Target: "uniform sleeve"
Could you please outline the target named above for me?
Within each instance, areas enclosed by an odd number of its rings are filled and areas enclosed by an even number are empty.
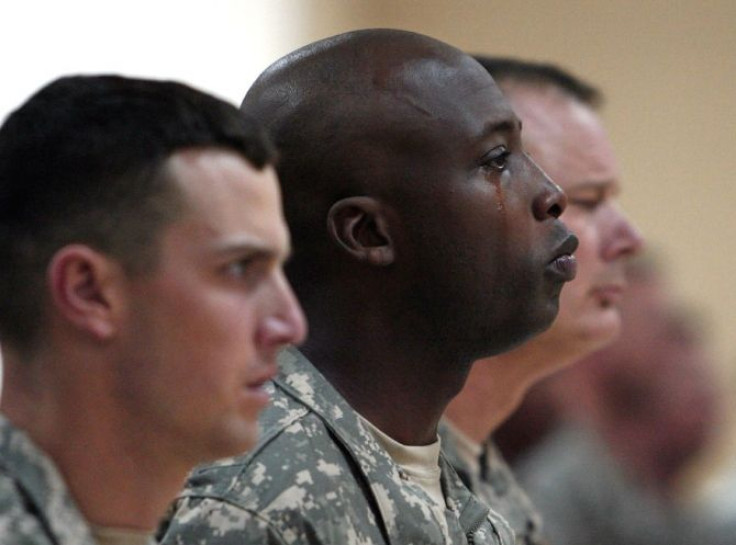
[[[267,522],[256,515],[242,508],[214,498],[185,497],[178,501],[161,527],[158,538],[161,545],[197,545],[203,543],[210,545],[286,545],[290,543],[280,535]]]

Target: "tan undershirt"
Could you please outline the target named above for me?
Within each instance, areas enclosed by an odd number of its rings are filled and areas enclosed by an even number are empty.
[[[92,534],[96,542],[100,545],[156,545],[150,532],[137,531],[128,529],[114,528],[98,526],[91,526]]]
[[[445,510],[446,504],[440,481],[441,471],[439,466],[440,444],[439,436],[436,442],[425,446],[410,446],[401,444],[361,417],[362,422],[367,426],[377,441],[388,453],[393,460],[404,472],[410,481],[421,487],[437,505]]]

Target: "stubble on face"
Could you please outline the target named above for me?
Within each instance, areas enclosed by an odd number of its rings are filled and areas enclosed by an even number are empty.
[[[156,442],[172,459],[191,465],[204,460],[238,453],[252,446],[257,436],[257,416],[268,400],[259,386],[275,374],[275,348],[261,346],[258,339],[259,328],[275,304],[295,304],[280,277],[280,267],[288,252],[288,236],[281,212],[277,182],[272,170],[257,171],[238,155],[220,150],[192,150],[175,155],[168,164],[171,176],[178,185],[188,205],[179,219],[163,230],[158,268],[145,278],[132,279],[129,286],[130,308],[126,361],[122,362],[123,376],[121,391],[128,409],[142,424],[136,434]]]

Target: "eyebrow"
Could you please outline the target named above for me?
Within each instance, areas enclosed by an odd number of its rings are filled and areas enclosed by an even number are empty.
[[[217,243],[213,249],[214,253],[223,255],[245,255],[268,258],[273,257],[278,257],[286,261],[291,255],[291,247],[287,246],[283,252],[278,248],[272,245],[267,244],[261,240],[251,237],[237,237]]]
[[[522,127],[522,123],[521,120],[514,116],[515,117],[508,118],[498,121],[488,122],[483,128],[481,135],[482,139],[498,132],[505,132],[509,133],[515,130],[521,131]]]
[[[610,191],[615,195],[620,192],[620,187],[615,179],[606,179],[608,180],[596,181],[587,181],[577,184],[573,187],[566,188],[564,192],[568,193],[582,191],[595,191],[599,193],[606,193]]]

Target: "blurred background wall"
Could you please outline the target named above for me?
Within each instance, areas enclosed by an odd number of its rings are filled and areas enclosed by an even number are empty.
[[[282,54],[313,40],[355,28],[378,26],[403,28],[432,35],[468,51],[510,55],[559,63],[601,87],[607,95],[604,116],[624,172],[623,204],[653,244],[663,251],[678,291],[701,306],[713,334],[713,350],[727,381],[733,381],[736,353],[736,182],[736,3],[732,0],[512,0],[213,0],[203,1],[137,0],[117,1],[71,0],[63,1],[5,0],[0,7],[0,54],[3,76],[0,91],[0,117],[4,117],[33,91],[58,75],[80,72],[110,72],[184,80],[237,103],[258,73]]]

